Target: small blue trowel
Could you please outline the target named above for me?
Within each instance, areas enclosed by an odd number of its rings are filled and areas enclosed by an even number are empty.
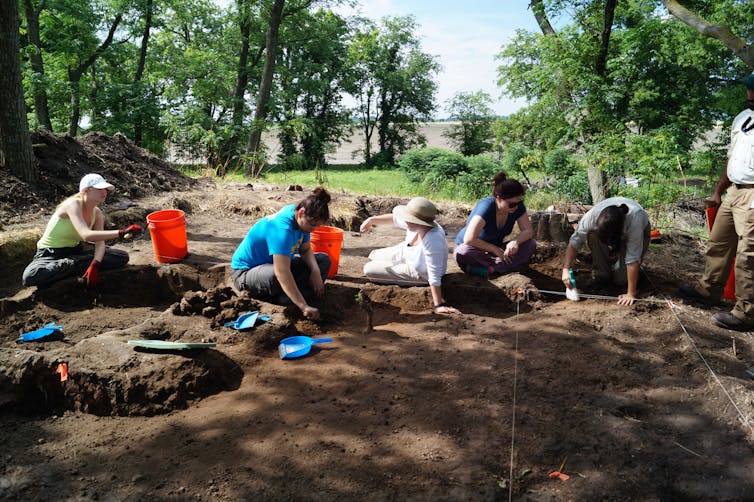
[[[55,334],[62,334],[63,327],[55,324],[54,322],[50,322],[39,329],[34,331],[25,333],[20,336],[16,341],[19,342],[28,342],[41,340]]]
[[[270,317],[266,315],[262,315],[260,316],[258,311],[246,313],[241,315],[236,321],[232,321],[224,324],[225,327],[231,327],[237,330],[244,330],[253,328],[256,324],[257,320],[266,322],[270,321]]]

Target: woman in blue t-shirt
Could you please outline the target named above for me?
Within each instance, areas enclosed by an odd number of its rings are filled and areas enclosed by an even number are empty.
[[[492,274],[504,274],[521,269],[527,265],[536,248],[531,221],[528,216],[523,201],[525,189],[518,181],[507,178],[504,172],[499,172],[493,179],[493,196],[481,200],[474,206],[465,225],[459,232],[455,241],[454,257],[459,267],[467,273],[487,277]],[[518,225],[519,232],[514,239],[505,240],[513,230],[514,224]]]
[[[255,223],[234,253],[232,259],[232,278],[237,289],[246,290],[254,297],[279,303],[291,302],[300,308],[305,317],[315,320],[320,318],[319,310],[308,303],[314,295],[321,297],[324,293],[324,282],[332,262],[326,253],[313,253],[310,244],[310,234],[317,226],[325,224],[329,219],[329,204],[331,197],[324,188],[320,187],[296,205],[292,204],[286,206],[276,213],[263,218]]]

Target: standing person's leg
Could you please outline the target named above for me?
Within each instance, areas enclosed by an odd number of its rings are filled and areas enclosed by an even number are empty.
[[[754,201],[754,189],[738,190],[731,202],[731,206],[736,233],[740,236],[738,241],[735,268],[736,303],[731,313],[749,325],[754,327],[754,209],[750,208]]]
[[[712,301],[719,301],[722,296],[738,246],[738,236],[731,206],[731,198],[735,197],[734,189],[730,189],[726,198],[719,207],[708,241],[705,256],[705,271],[699,282],[698,290],[702,296],[707,297]]]
[[[503,262],[499,257],[495,257],[494,264],[492,265],[494,273],[504,274],[520,270],[525,267],[536,250],[537,243],[534,239],[530,239],[521,244],[520,243],[518,252],[514,255],[509,263]],[[507,243],[504,242],[502,248],[505,249]]]
[[[486,276],[493,272],[496,257],[490,253],[483,250],[467,244],[460,244],[455,246],[453,255],[455,260],[458,265],[464,272],[473,274]],[[480,273],[485,270],[487,274]]]
[[[608,246],[599,240],[596,232],[590,231],[587,235],[587,242],[591,251],[592,261],[592,278],[598,281],[604,281],[611,280],[612,276],[614,261],[610,256],[610,251]],[[624,274],[625,277],[625,269]]]

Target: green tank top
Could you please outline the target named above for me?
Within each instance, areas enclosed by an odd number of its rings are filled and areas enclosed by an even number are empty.
[[[73,247],[80,243],[82,239],[69,218],[60,218],[56,212],[51,218],[42,236],[37,244],[37,249]],[[90,229],[93,228],[96,219],[93,214],[90,225]]]

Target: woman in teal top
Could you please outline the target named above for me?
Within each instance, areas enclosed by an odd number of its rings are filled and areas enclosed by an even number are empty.
[[[129,257],[125,251],[106,247],[105,241],[120,238],[129,238],[142,232],[142,227],[134,224],[119,230],[104,230],[104,214],[98,206],[104,202],[108,192],[115,187],[106,181],[101,175],[92,173],[85,176],[80,181],[78,193],[66,199],[57,207],[37,245],[37,251],[32,261],[23,272],[22,281],[25,286],[45,286],[69,276],[82,275],[88,287],[95,287],[100,283],[99,271],[123,267],[127,264]],[[93,249],[85,249],[82,242],[94,243]]]
[[[301,309],[305,317],[315,320],[319,318],[319,310],[308,303],[314,295],[319,296],[324,295],[324,282],[331,264],[329,256],[325,253],[313,253],[310,244],[310,233],[318,226],[326,223],[329,219],[329,203],[332,197],[321,187],[296,205],[287,205],[278,212],[263,218],[253,225],[233,255],[231,265],[234,284],[238,290],[246,290],[254,297],[279,303],[292,302]]]

